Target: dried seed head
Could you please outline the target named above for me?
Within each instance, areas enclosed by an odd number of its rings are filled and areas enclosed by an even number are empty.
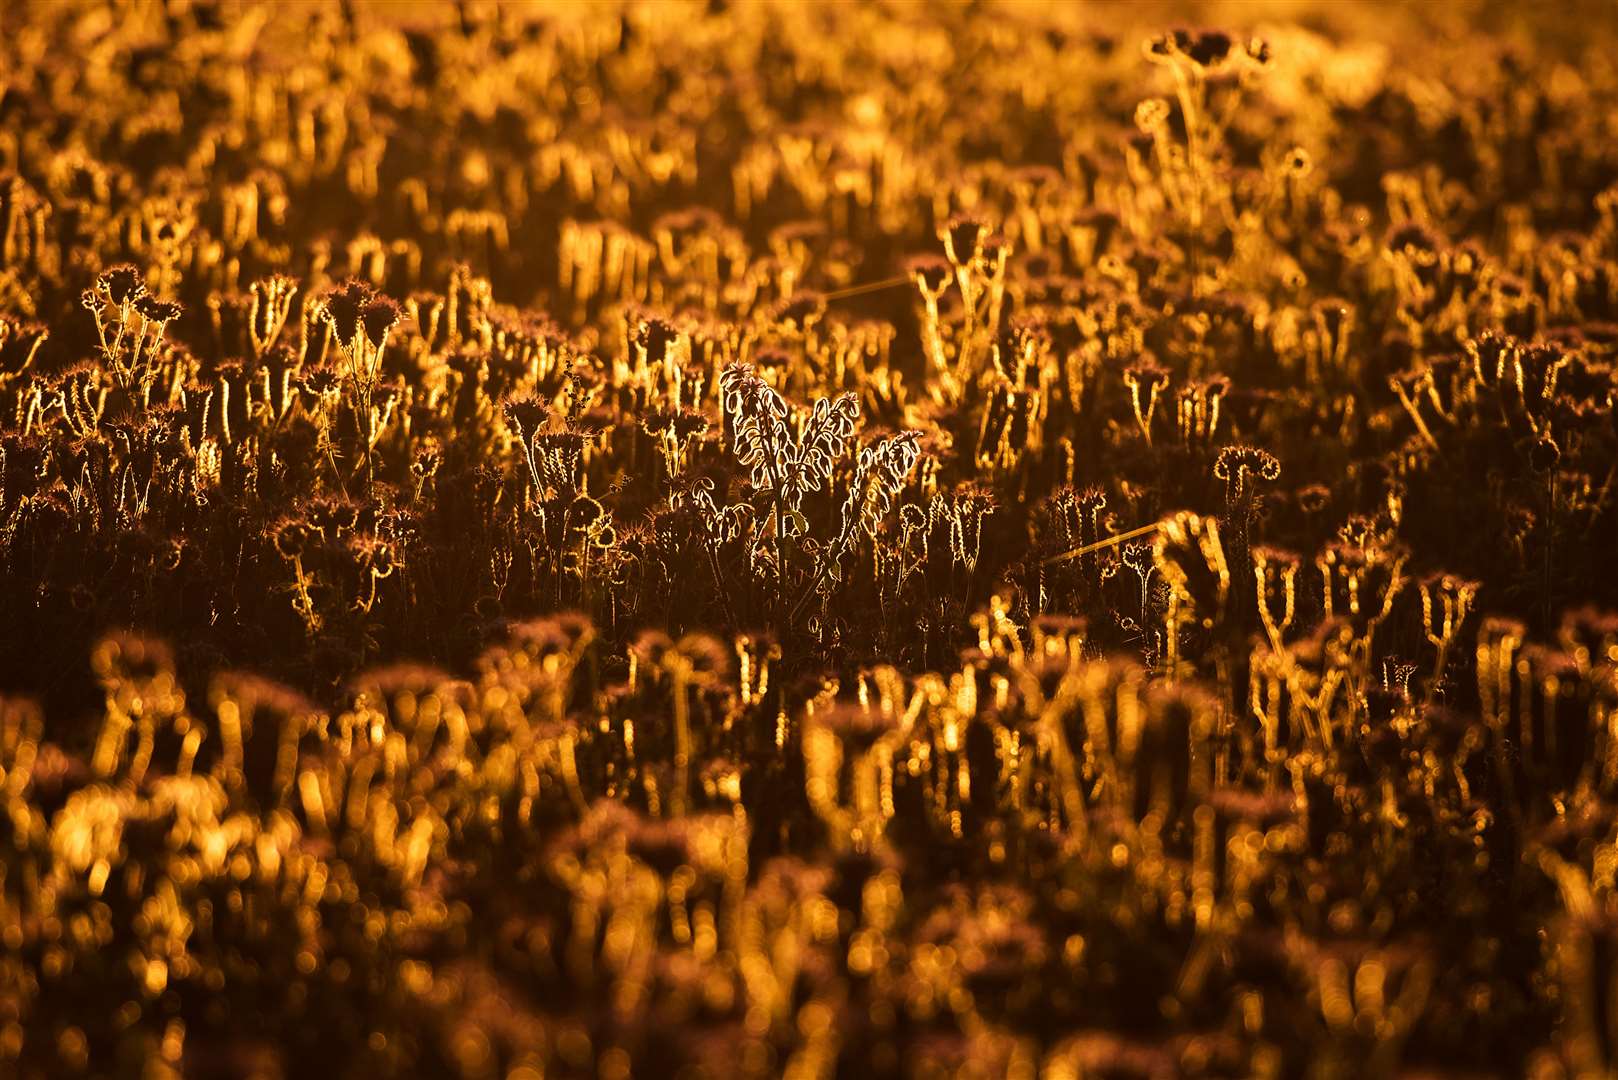
[[[112,304],[120,306],[134,302],[147,293],[142,273],[135,266],[128,264],[121,264],[104,271],[97,278],[97,287],[107,295]]]
[[[549,406],[542,400],[531,395],[524,395],[506,400],[503,404],[502,411],[507,423],[525,444],[529,444],[537,433],[548,427],[551,412]]]
[[[339,344],[345,349],[352,349],[361,332],[364,314],[368,305],[377,298],[374,289],[366,282],[356,279],[352,279],[327,293],[323,300],[325,316]]]
[[[366,302],[361,309],[360,318],[367,340],[373,348],[380,349],[386,341],[390,331],[403,320],[403,310],[399,304],[387,297],[377,297]]]
[[[144,294],[136,301],[135,308],[140,315],[150,321],[158,323],[167,323],[178,317],[182,312],[181,306],[177,303],[159,300],[149,294]]]
[[[940,232],[940,236],[945,246],[947,257],[952,264],[959,266],[969,263],[981,253],[983,243],[991,232],[984,218],[970,214],[958,214],[947,220]]]
[[[932,253],[910,256],[904,263],[904,268],[920,285],[926,291],[935,293],[946,285],[953,276],[949,261]]]

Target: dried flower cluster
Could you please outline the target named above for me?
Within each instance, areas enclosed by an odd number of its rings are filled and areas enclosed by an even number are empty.
[[[137,1077],[1176,1076],[1612,1075],[1618,1068],[1618,381],[1618,32],[1609,13],[1448,4],[1214,8],[1229,30],[1174,30],[1177,8],[669,3],[562,6],[72,2],[0,14],[0,1075]]]

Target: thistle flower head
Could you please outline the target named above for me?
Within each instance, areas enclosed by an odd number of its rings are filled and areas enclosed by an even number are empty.
[[[389,332],[403,321],[404,315],[402,307],[390,298],[377,296],[365,301],[359,310],[359,322],[363,329],[366,339],[374,349],[379,349],[386,343]]]
[[[924,292],[938,292],[949,282],[952,273],[949,262],[944,258],[932,253],[910,256],[905,260],[904,267],[913,279],[919,282]]]
[[[358,279],[351,279],[326,293],[322,300],[322,307],[326,320],[339,344],[345,349],[352,349],[362,330],[368,330],[366,319],[371,306],[380,300],[371,284]],[[384,309],[378,308],[379,315]]]
[[[96,279],[96,288],[106,295],[113,305],[121,306],[134,303],[146,294],[146,285],[139,269],[130,264],[121,264],[103,271]]]
[[[679,443],[702,435],[708,429],[709,423],[707,417],[697,410],[685,408],[666,409],[658,408],[650,411],[641,418],[641,426],[648,434],[668,437]]]
[[[670,347],[680,336],[680,331],[671,321],[656,315],[646,313],[636,320],[634,328],[634,341],[637,347],[644,350],[648,363],[662,363],[667,356]]]
[[[136,311],[144,318],[152,322],[161,323],[171,322],[183,312],[181,306],[173,302],[159,300],[149,294],[143,294],[135,302]]]
[[[983,245],[992,232],[985,218],[971,214],[957,214],[948,219],[940,229],[939,235],[945,247],[946,256],[952,265],[961,266],[969,263],[982,254]]]

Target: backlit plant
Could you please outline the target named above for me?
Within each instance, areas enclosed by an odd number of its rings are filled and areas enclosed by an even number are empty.
[[[77,0],[7,10],[0,59],[0,1076],[192,1076],[1354,1076],[1436,1071],[1601,1077],[1618,1068],[1610,1009],[1618,836],[1618,433],[1618,156],[1611,137],[1614,33],[1605,12],[1482,4],[1185,6],[1229,26],[1188,30],[1157,6],[114,4]]]

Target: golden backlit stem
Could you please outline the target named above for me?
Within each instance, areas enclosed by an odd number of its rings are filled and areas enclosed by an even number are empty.
[[[1152,523],[1090,544],[1079,547],[1045,559],[1044,564],[1049,565],[1073,559],[1092,552],[1117,545],[1133,538],[1153,533],[1160,527],[1160,523]]]

